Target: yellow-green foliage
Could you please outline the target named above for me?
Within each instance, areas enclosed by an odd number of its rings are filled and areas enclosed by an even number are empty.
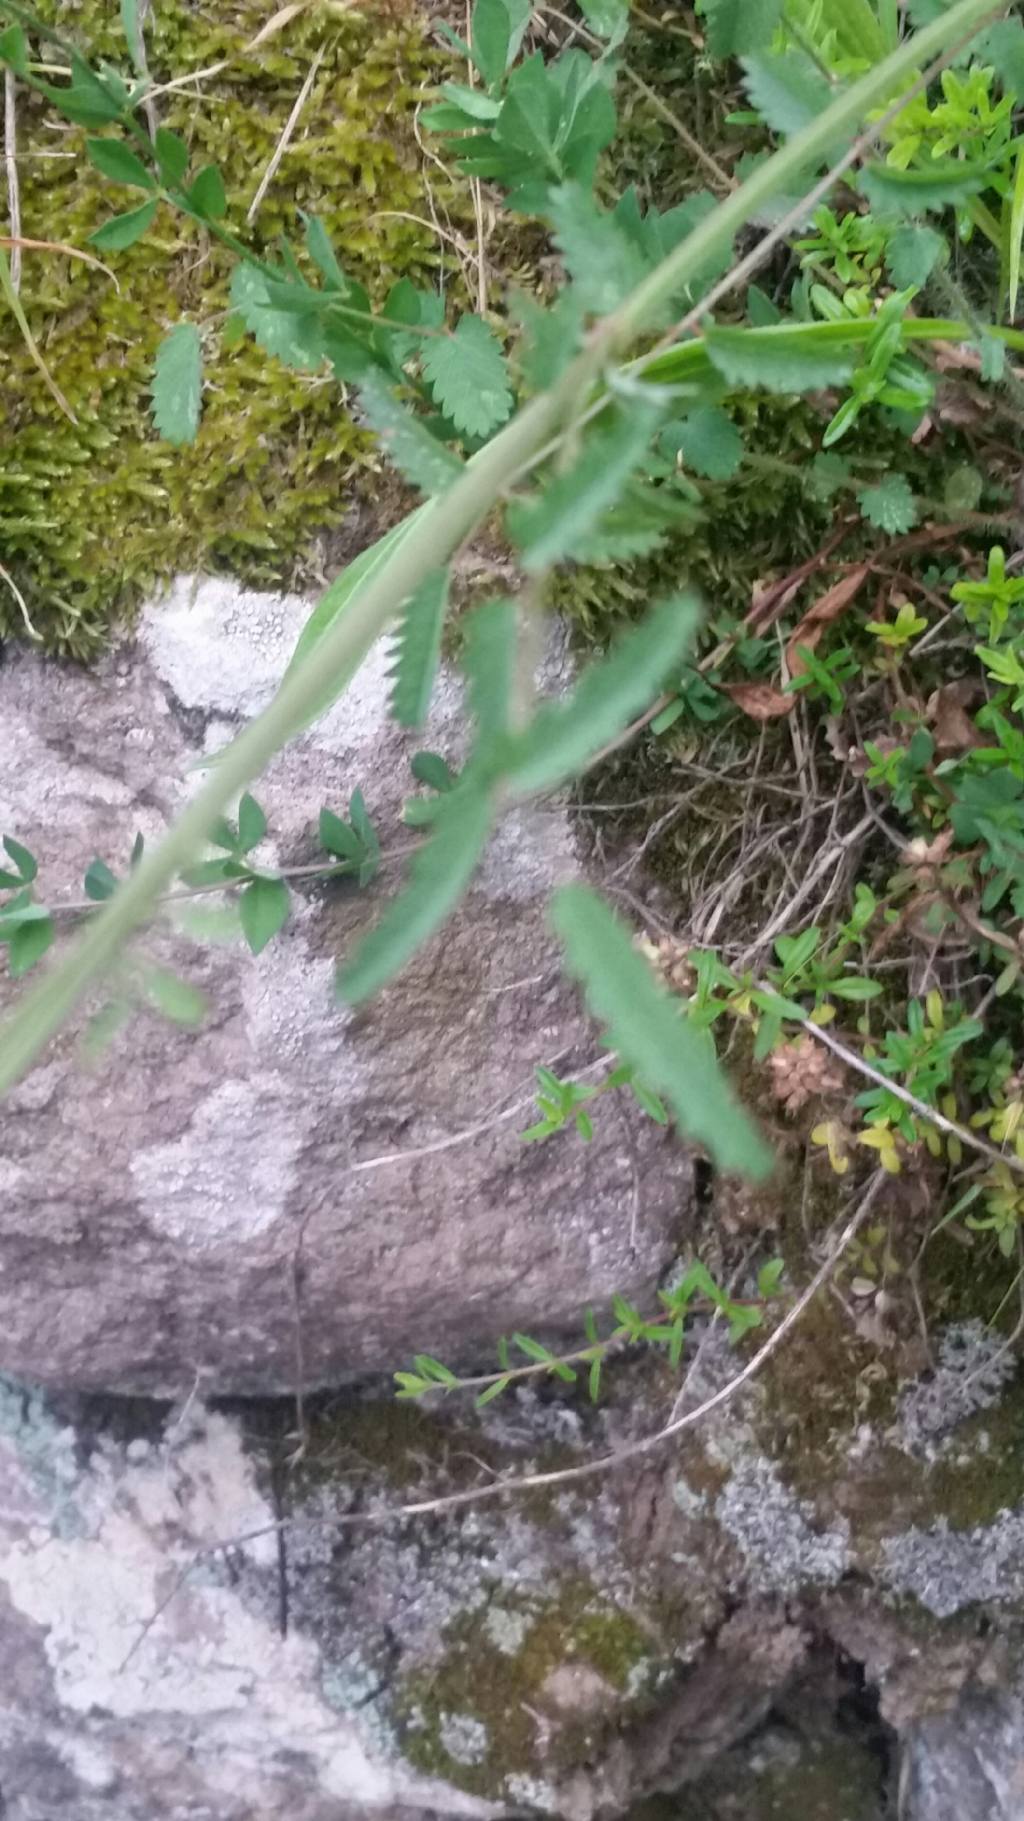
[[[111,623],[161,578],[183,568],[231,569],[254,579],[280,579],[315,531],[343,517],[361,467],[372,460],[369,441],[352,425],[332,376],[291,374],[247,340],[225,349],[220,336],[231,264],[199,228],[162,209],[153,230],[132,250],[108,256],[117,283],[59,254],[26,252],[22,296],[45,358],[78,419],[70,425],[46,390],[10,318],[0,319],[3,455],[0,464],[0,561],[25,593],[32,619],[47,645],[82,656],[98,646]],[[222,167],[230,202],[229,225],[238,230],[318,48],[325,52],[309,100],[254,224],[253,243],[259,251],[284,232],[297,242],[302,208],[322,217],[347,268],[379,297],[399,274],[430,283],[440,258],[437,235],[402,215],[429,215],[425,175],[447,195],[445,178],[417,147],[413,116],[435,58],[420,24],[374,7],[340,16],[314,6],[253,53],[240,54],[274,9],[258,0],[243,0],[229,11],[161,0],[146,23],[149,66],[155,84],[231,59],[222,75],[157,99],[159,118],[188,139],[197,167],[212,160]],[[82,134],[19,86],[18,115],[23,234],[83,247],[96,225],[132,203],[131,192],[108,185],[84,159]],[[154,348],[182,312],[203,324],[208,369],[203,422],[195,447],[179,450],[157,439],[148,418]],[[60,24],[87,52],[128,67],[116,7],[87,0],[60,12]],[[24,630],[14,599],[0,581],[0,633]]]

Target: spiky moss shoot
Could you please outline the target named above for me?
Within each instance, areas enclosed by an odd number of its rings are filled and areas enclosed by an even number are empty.
[[[515,1793],[515,1779],[550,1780],[600,1751],[612,1728],[648,1710],[666,1663],[636,1619],[610,1602],[585,1580],[573,1580],[550,1600],[536,1600],[497,1587],[487,1604],[454,1620],[444,1633],[445,1654],[436,1666],[410,1674],[397,1691],[396,1708],[406,1757],[419,1771],[444,1778],[466,1793],[497,1799]]]
[[[9,316],[0,339],[4,460],[0,474],[0,559],[25,596],[30,617],[45,646],[83,657],[100,645],[113,621],[174,570],[229,570],[260,583],[283,580],[318,530],[340,522],[363,473],[380,465],[368,439],[347,415],[343,390],[331,374],[290,372],[247,338],[229,347],[223,330],[232,260],[210,244],[204,231],[161,208],[153,228],[133,249],[107,256],[114,279],[58,254],[26,252],[22,298],[47,364],[78,420],[72,425],[49,394]],[[439,64],[416,17],[377,7],[336,17],[328,7],[308,9],[255,52],[242,49],[268,18],[258,0],[241,0],[229,19],[210,17],[179,0],[167,0],[146,21],[147,60],[156,85],[228,61],[222,73],[157,98],[159,119],[189,142],[194,172],[210,161],[220,165],[229,198],[228,224],[261,253],[284,236],[299,244],[302,209],[323,220],[344,266],[379,300],[398,276],[436,282],[442,247],[429,222],[432,190],[458,217],[463,192],[423,159],[414,132],[415,110]],[[67,128],[53,108],[18,87],[18,122],[23,233],[84,248],[93,229],[139,197],[102,179],[84,157],[82,131]],[[157,438],[150,421],[148,393],[157,343],[182,314],[201,324],[207,366],[203,418],[196,445],[180,450]],[[87,0],[59,19],[86,52],[128,67],[116,11]],[[244,217],[316,54],[323,57],[296,131],[249,231]],[[23,618],[7,586],[0,586],[0,633],[23,634]]]

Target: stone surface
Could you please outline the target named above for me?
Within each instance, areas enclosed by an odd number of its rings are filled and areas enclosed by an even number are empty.
[[[953,1714],[927,1720],[914,1730],[908,1741],[905,1780],[905,1821],[1018,1821],[1024,1813],[1024,1703],[1019,1695],[975,1695],[962,1701]]]
[[[666,1409],[666,1379],[642,1360],[618,1360],[607,1370],[607,1401],[595,1411],[569,1391],[519,1390],[475,1413],[469,1399],[409,1406],[351,1391],[310,1400],[301,1430],[291,1400],[211,1410],[196,1396],[169,1410],[143,1400],[55,1399],[0,1381],[0,1813],[10,1821],[228,1821],[454,1821],[460,1816],[559,1821],[790,1821],[891,1821],[901,1789],[904,1821],[1020,1821],[1022,1605],[1012,1567],[961,1582],[961,1611],[945,1617],[903,1597],[876,1545],[880,1525],[900,1535],[909,1492],[939,1516],[938,1459],[914,1462],[871,1524],[830,1524],[821,1503],[786,1490],[786,1456],[773,1451],[770,1399],[756,1383],[699,1430],[637,1468],[428,1514],[404,1515],[404,1506],[590,1460],[652,1430]],[[945,1439],[977,1476],[984,1460],[973,1418]],[[735,1371],[735,1355],[708,1345],[695,1388]],[[868,1476],[884,1437],[861,1437],[857,1468]]]
[[[239,942],[194,941],[195,903],[137,944],[120,985],[130,990],[134,955],[175,967],[204,989],[211,1009],[197,1035],[143,1011],[86,1067],[73,1032],[63,1033],[0,1111],[0,1367],[57,1386],[156,1393],[281,1391],[334,1380],[347,1371],[401,1367],[415,1349],[462,1355],[507,1329],[556,1327],[612,1293],[646,1294],[689,1230],[692,1173],[684,1152],[617,1096],[603,1107],[596,1138],[523,1147],[518,1134],[531,1121],[533,1066],[549,1061],[566,1074],[601,1055],[574,991],[564,983],[543,913],[549,887],[578,869],[566,810],[549,804],[516,813],[496,836],[465,908],[381,997],[354,1019],[332,1003],[333,964],[377,915],[399,866],[362,895],[347,881],[298,896],[288,928],[254,962]],[[52,903],[80,899],[83,871],[96,854],[123,870],[137,829],[153,841],[197,784],[199,765],[272,695],[309,606],[296,598],[242,593],[229,581],[184,582],[143,617],[137,640],[89,671],[8,652],[0,668],[0,825],[38,853],[41,891]],[[380,645],[343,701],[274,763],[256,789],[271,823],[262,858],[296,866],[316,859],[315,818],[324,803],[342,812],[360,786],[388,850],[408,850],[413,836],[398,821],[412,750],[427,744],[457,762],[465,738],[455,683],[443,681],[433,722],[418,739],[401,736],[386,718],[388,651]]]

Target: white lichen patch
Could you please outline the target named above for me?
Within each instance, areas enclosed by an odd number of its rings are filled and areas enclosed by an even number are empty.
[[[190,1246],[211,1246],[234,1242],[264,1231],[283,1217],[306,1127],[288,1098],[285,1078],[269,1073],[223,1082],[196,1108],[188,1128],[180,1137],[139,1150],[131,1161],[131,1171],[144,1215],[156,1228]]]
[[[275,1621],[277,1545],[273,1511],[259,1489],[237,1425],[227,1417],[195,1411],[181,1441],[128,1451],[112,1441],[100,1443],[68,1492],[77,1506],[77,1535],[53,1528],[52,1481],[67,1468],[65,1433],[38,1403],[12,1392],[0,1439],[5,1490],[22,1490],[0,1533],[0,1588],[20,1617],[36,1626],[51,1671],[53,1717],[47,1719],[47,1739],[83,1791],[134,1788],[140,1766],[148,1776],[173,1736],[180,1762],[189,1764],[190,1813],[246,1813],[261,1821],[281,1814],[271,1792],[279,1776],[314,1800],[333,1800],[368,1816],[403,1804],[434,1808],[437,1786],[390,1761],[356,1713],[324,1698],[320,1649],[297,1632],[284,1639]],[[445,1811],[453,1816],[485,1814],[487,1806],[445,1791]],[[36,1456],[54,1452],[52,1472],[42,1473]],[[230,1569],[215,1545],[232,1540]]]
[[[489,1608],[483,1622],[484,1633],[497,1650],[510,1657],[517,1656],[531,1628],[532,1620],[527,1613],[495,1605]]]
[[[828,1531],[816,1527],[813,1510],[785,1486],[773,1462],[761,1455],[752,1455],[736,1461],[729,1481],[716,1500],[715,1514],[723,1529],[730,1535],[744,1557],[748,1587],[759,1593],[790,1593],[805,1585],[836,1585],[850,1563],[849,1527],[845,1519]]]
[[[911,1596],[939,1618],[946,1618],[970,1606],[986,1602],[1019,1602],[1024,1596],[1024,1510],[1005,1510],[989,1523],[966,1530],[953,1530],[944,1518],[928,1529],[915,1527],[883,1542],[884,1581],[894,1593]]]
[[[237,720],[250,718],[267,706],[280,684],[315,602],[300,596],[247,589],[228,577],[180,576],[164,596],[143,610],[138,636],[158,678],[184,708]],[[393,663],[393,641],[385,636],[371,648],[352,681],[302,737],[317,746],[336,752],[364,753],[369,761],[387,724]],[[444,700],[452,692],[441,687],[438,706],[442,715],[454,705]],[[224,743],[222,726],[212,744],[214,752]]]
[[[977,1320],[950,1325],[939,1339],[937,1364],[932,1374],[908,1387],[901,1397],[899,1407],[900,1437],[907,1448],[931,1458],[941,1451],[944,1440],[960,1422],[996,1404],[1019,1366],[1015,1349],[1007,1345],[1003,1336]]]
[[[439,1737],[441,1745],[449,1757],[456,1763],[467,1766],[479,1765],[485,1761],[489,1747],[488,1729],[480,1720],[469,1714],[444,1714],[439,1721]]]

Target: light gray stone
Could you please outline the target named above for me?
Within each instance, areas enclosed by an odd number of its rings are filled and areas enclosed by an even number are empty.
[[[566,1074],[601,1055],[574,990],[564,982],[544,914],[550,886],[579,872],[569,814],[550,803],[521,809],[493,845],[463,910],[374,1003],[354,1017],[333,1003],[333,965],[375,918],[401,870],[393,863],[366,894],[346,882],[296,895],[292,922],[255,962],[240,943],[195,942],[168,918],[131,951],[177,968],[206,991],[210,1014],[196,1035],[143,1011],[86,1067],[74,1031],[63,1033],[0,1110],[0,1367],[53,1385],[153,1393],[287,1391],[354,1371],[401,1367],[416,1349],[466,1356],[508,1329],[576,1325],[585,1304],[649,1291],[689,1232],[692,1169],[684,1151],[617,1096],[603,1105],[590,1146],[572,1134],[525,1148],[534,1065],[549,1061]],[[0,665],[0,825],[39,854],[41,891],[54,903],[80,898],[83,872],[96,854],[123,870],[136,830],[155,841],[236,727],[271,697],[309,605],[295,598],[248,593],[220,580],[181,584],[143,616],[136,640],[88,671],[13,652]],[[456,683],[443,677],[432,723],[419,738],[402,736],[386,717],[389,651],[381,644],[339,704],[274,762],[256,788],[271,822],[264,858],[295,865],[316,859],[315,818],[324,803],[342,811],[360,786],[388,849],[409,849],[414,836],[397,820],[417,746],[440,748],[457,764],[466,739]],[[1,983],[0,1005],[19,990]]]
[[[912,1731],[906,1745],[903,1815],[906,1821],[1019,1821],[1024,1812],[1024,1704],[1019,1697],[1006,1694],[973,1694],[964,1698],[952,1714],[924,1721]]]

